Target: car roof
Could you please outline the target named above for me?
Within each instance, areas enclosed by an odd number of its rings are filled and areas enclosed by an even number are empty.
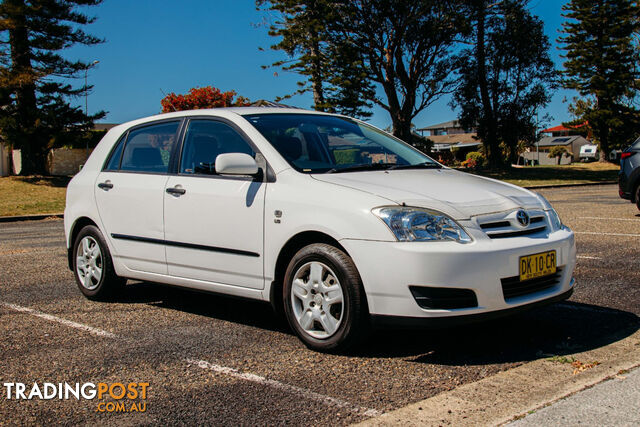
[[[169,119],[196,116],[229,117],[230,114],[235,115],[242,116],[254,114],[302,114],[325,115],[330,116],[341,116],[341,115],[322,112],[313,110],[309,110],[294,108],[268,107],[224,107],[222,108],[199,109],[193,110],[185,110],[158,114],[137,119],[123,123],[115,127],[115,131],[122,131],[129,128],[151,122]]]

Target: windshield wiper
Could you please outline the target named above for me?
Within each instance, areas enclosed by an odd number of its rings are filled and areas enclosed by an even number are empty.
[[[325,173],[331,173],[350,172],[366,170],[375,170],[388,169],[396,165],[395,163],[374,163],[368,164],[358,164],[344,167],[336,168],[332,168]]]
[[[413,164],[402,165],[398,164],[394,165],[388,168],[388,170],[409,169],[440,169],[442,166],[436,163],[428,162],[423,162],[425,163]]]

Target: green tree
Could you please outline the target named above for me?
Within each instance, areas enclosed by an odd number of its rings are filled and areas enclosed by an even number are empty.
[[[81,27],[91,23],[95,20],[77,11],[78,6],[95,6],[102,0],[4,0],[0,4],[0,85],[3,89],[0,99],[0,128],[7,144],[22,151],[22,175],[46,173],[46,157],[49,148],[62,138],[71,138],[75,135],[81,135],[91,127],[93,120],[103,117],[104,111],[87,117],[79,107],[71,107],[69,99],[83,94],[92,87],[74,87],[68,82],[69,78],[78,77],[91,65],[85,62],[65,59],[60,53],[74,44],[95,45],[103,41],[84,32]]]
[[[558,166],[561,162],[562,157],[566,155],[572,156],[573,154],[568,151],[566,147],[562,146],[552,146],[548,154],[549,159],[550,158],[557,158],[557,162]]]
[[[274,47],[292,53],[301,53],[287,69],[306,75],[313,89],[316,108],[324,101],[330,112],[332,108],[345,113],[366,111],[372,104],[378,104],[390,114],[394,135],[410,143],[418,142],[411,130],[412,119],[444,94],[451,92],[454,84],[452,52],[457,36],[462,32],[464,22],[459,0],[384,0],[322,1],[297,2],[281,1],[269,3],[275,5],[287,4],[287,18],[276,21],[276,31],[272,30],[270,34],[282,37],[281,42]],[[318,33],[319,48],[315,48],[312,42]],[[301,92],[309,87],[302,81]],[[318,90],[321,86],[324,90],[320,98]],[[377,88],[385,95],[378,97]],[[326,88],[333,94],[327,97]],[[327,84],[320,86],[318,80]]]
[[[472,30],[467,41],[470,46],[459,55],[458,65],[461,81],[454,94],[452,105],[461,108],[460,119],[464,127],[476,129],[487,154],[489,166],[493,168],[504,166],[506,160],[515,163],[519,154],[518,149],[522,141],[531,142],[536,141],[536,121],[537,111],[548,103],[555,85],[556,75],[549,53],[550,45],[548,38],[545,34],[542,21],[528,10],[528,0],[506,0],[494,2],[485,0],[468,0],[467,5],[469,24]],[[507,147],[508,158],[504,157],[501,142]]]
[[[417,139],[411,131],[412,120],[422,111],[443,95],[451,91],[454,84],[452,52],[456,39],[464,29],[460,1],[452,0],[419,0],[415,1],[399,0],[355,0],[343,2],[341,6],[336,8],[338,17],[329,27],[334,37],[348,41],[359,53],[371,82],[381,89],[384,96],[360,94],[386,110],[390,116],[394,135],[410,143],[415,143]]]
[[[562,8],[566,19],[563,25],[563,36],[558,39],[566,52],[563,75],[563,87],[577,91],[585,99],[578,109],[582,115],[579,120],[588,122],[594,137],[600,145],[600,161],[608,161],[610,151],[617,146],[628,144],[637,129],[640,114],[633,104],[639,90],[640,66],[640,51],[634,41],[634,36],[640,32],[640,6],[636,0],[572,0]]]
[[[313,108],[319,111],[337,112],[353,116],[366,117],[370,116],[371,101],[366,100],[374,95],[374,87],[369,83],[360,54],[350,43],[332,36],[327,26],[336,19],[336,2],[327,0],[257,0],[256,5],[272,17],[269,23],[269,35],[280,39],[270,49],[282,51],[287,55],[287,59],[278,61],[262,68],[275,67],[287,72],[293,72],[305,77],[298,84],[298,89],[292,93],[279,97],[276,101],[309,92],[313,94],[314,103]],[[363,93],[368,94],[368,98],[359,96]]]

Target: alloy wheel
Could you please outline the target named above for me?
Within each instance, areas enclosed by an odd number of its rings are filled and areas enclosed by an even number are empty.
[[[299,326],[309,335],[318,339],[326,339],[335,334],[341,324],[344,312],[344,295],[342,287],[335,273],[326,265],[320,262],[314,261],[303,265],[296,271],[291,288],[291,300],[294,316]]]
[[[85,236],[80,242],[77,248],[76,255],[76,273],[83,287],[89,290],[93,290],[97,288],[102,277],[103,269],[103,256],[98,242],[92,236]]]

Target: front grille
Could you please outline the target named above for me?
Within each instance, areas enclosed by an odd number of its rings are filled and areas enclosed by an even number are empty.
[[[475,292],[469,289],[451,288],[445,288],[410,286],[410,290],[414,298],[420,307],[426,309],[449,309],[472,308],[478,306],[477,299]]]
[[[501,279],[503,293],[505,300],[535,293],[548,289],[556,285],[560,282],[562,269],[558,267],[555,274],[528,280],[520,281],[520,276],[515,276]]]
[[[514,237],[528,235],[537,233],[545,230],[547,226],[541,226],[543,227],[530,228],[523,230],[506,232],[496,233],[488,233],[488,236],[493,239]]]
[[[517,223],[515,216],[517,211],[505,212],[478,217],[477,221],[480,227],[486,234],[490,238],[494,239],[515,237],[529,235],[542,232],[547,230],[546,217],[543,211],[534,210],[528,212],[530,216],[530,221],[527,227],[523,227]]]

